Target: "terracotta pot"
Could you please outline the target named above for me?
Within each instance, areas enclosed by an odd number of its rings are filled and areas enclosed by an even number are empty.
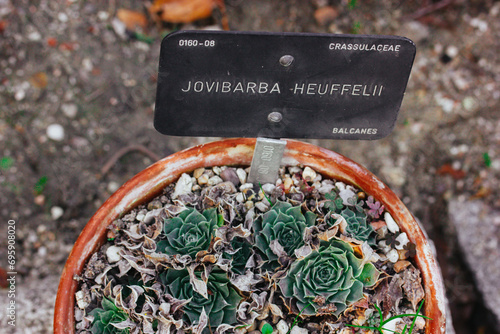
[[[159,161],[136,175],[113,194],[100,208],[87,224],[72,249],[62,274],[56,300],[54,322],[54,334],[74,333],[75,324],[74,319],[75,295],[78,283],[72,277],[81,273],[85,264],[90,257],[106,241],[106,227],[114,220],[138,205],[147,202],[160,193],[164,187],[178,179],[183,172],[192,172],[195,168],[222,165],[249,165],[251,161],[256,139],[230,139],[197,146],[177,153]],[[380,201],[399,224],[402,231],[406,232],[411,242],[417,245],[416,262],[421,271],[426,297],[424,314],[434,319],[426,326],[426,334],[438,334],[445,333],[445,301],[443,284],[441,274],[428,242],[417,222],[398,197],[383,183],[375,176],[363,167],[349,159],[331,151],[306,143],[288,140],[283,160],[284,165],[291,166],[299,164],[309,166],[325,176],[355,185]]]

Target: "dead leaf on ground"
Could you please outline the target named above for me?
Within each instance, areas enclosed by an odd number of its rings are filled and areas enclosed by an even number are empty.
[[[39,73],[35,73],[29,80],[33,87],[37,88],[38,89],[43,89],[47,86],[48,82],[48,79],[46,73],[42,72],[37,72]]]
[[[421,279],[419,271],[412,266],[411,266],[406,270],[405,270],[403,274],[403,278],[404,284],[401,286],[404,290],[408,300],[412,303],[413,310],[416,310],[418,303],[425,297],[425,293],[421,284]]]
[[[218,6],[222,13],[223,17],[222,24],[224,29],[228,30],[227,18],[226,17],[224,1],[222,0],[155,0],[151,6],[148,9],[154,20],[158,23],[164,22],[177,23],[189,23],[198,20],[210,17],[214,8]]]
[[[455,179],[460,179],[464,178],[466,174],[465,173],[463,170],[453,168],[450,164],[444,164],[446,165],[441,166],[437,172],[438,175],[450,175]]]
[[[142,13],[139,12],[126,9],[118,9],[117,13],[116,15],[119,20],[123,22],[128,30],[134,30],[138,27],[142,28],[144,29],[147,25],[147,20],[146,16]]]

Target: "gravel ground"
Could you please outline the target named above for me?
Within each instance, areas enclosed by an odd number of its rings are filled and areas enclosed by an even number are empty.
[[[125,8],[144,12],[144,2],[50,1],[0,0],[0,236],[0,268],[7,269],[7,221],[16,221],[17,283],[18,321],[14,333],[50,333],[57,280],[72,245],[88,219],[120,185],[160,157],[215,138],[183,138],[162,136],[153,129],[152,122],[160,41],[163,31],[154,23],[134,32],[125,31],[116,16],[117,9]],[[358,142],[318,140],[314,143],[341,153],[364,165],[381,178],[399,195],[424,226],[436,245],[457,333],[498,333],[494,315],[483,303],[481,278],[469,269],[456,235],[461,224],[451,224],[448,213],[450,202],[474,200],[493,210],[499,210],[500,168],[500,119],[499,115],[500,79],[500,4],[489,0],[404,2],[398,1],[301,1],[227,0],[227,13],[232,30],[320,32],[403,35],[417,43],[417,54],[406,94],[394,132],[387,138],[377,141]],[[0,327],[7,327],[7,290],[0,290]],[[220,13],[216,10],[214,18],[180,27],[197,29],[220,24]],[[128,151],[115,162],[113,155],[121,149]],[[500,230],[491,232],[500,240]],[[332,9],[317,11],[327,4]]]

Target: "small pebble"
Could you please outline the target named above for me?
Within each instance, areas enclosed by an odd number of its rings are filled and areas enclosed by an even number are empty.
[[[308,330],[304,328],[302,328],[298,326],[295,326],[291,329],[290,334],[308,334]]]
[[[385,212],[384,217],[388,230],[392,233],[400,232],[399,231],[399,227],[389,212]]]
[[[36,205],[43,206],[45,202],[45,196],[43,195],[39,195],[35,197],[34,201]]]
[[[172,198],[175,199],[181,195],[183,195],[188,194],[192,192],[192,181],[191,177],[187,174],[183,173],[177,182],[175,188]]]
[[[284,185],[284,189],[287,193],[289,191],[293,184],[293,180],[288,176],[286,177],[285,177],[283,185]]]
[[[197,179],[201,176],[202,176],[205,170],[205,168],[197,168],[199,169],[195,169],[193,173],[193,176]]]
[[[223,180],[217,175],[216,175],[212,177],[208,179],[207,185],[208,184],[210,186],[216,185],[223,182]]]
[[[78,108],[76,104],[66,104],[66,103],[61,105],[61,109],[62,111],[67,117],[72,119],[76,117],[78,110]]]
[[[240,203],[244,203],[245,201],[245,197],[243,193],[238,193],[236,196],[236,200]]]
[[[284,319],[282,319],[277,323],[276,328],[277,329],[279,334],[287,334],[289,329],[289,327],[287,323]]]
[[[217,175],[218,175],[220,174],[222,170],[221,167],[216,166],[212,168],[213,172]]]
[[[240,181],[236,171],[234,168],[227,168],[220,173],[220,178],[221,176],[222,180],[231,182],[236,186],[240,185]]]
[[[50,210],[51,216],[53,220],[56,220],[60,218],[64,214],[64,210],[61,207],[57,206],[53,206]]]
[[[399,258],[399,255],[397,251],[398,250],[392,249],[386,254],[388,259],[390,262],[395,263],[397,262]]]
[[[106,255],[109,263],[115,263],[119,261],[122,257],[119,253],[121,249],[122,248],[112,245],[106,250]]]
[[[49,139],[51,139],[55,141],[62,141],[64,138],[64,128],[59,124],[52,124],[47,127],[46,133]]]
[[[288,168],[290,174],[293,175],[299,173],[303,172],[302,171],[301,168],[300,168],[296,166],[291,166],[293,167],[289,167],[289,170]]]
[[[267,194],[272,194],[272,193],[276,187],[275,185],[270,183],[265,183],[267,184],[262,185],[262,190]]]
[[[269,207],[269,203],[266,203],[262,201],[255,203],[255,207],[261,211],[262,212],[268,211]]]
[[[251,183],[244,183],[246,184],[242,184],[239,189],[239,190],[243,192],[245,190],[249,189],[253,189],[253,184]]]
[[[402,232],[396,239],[396,241],[399,241],[399,244],[398,244],[394,247],[398,250],[403,250],[405,246],[409,243],[409,240],[406,234],[406,233]]]
[[[246,201],[245,204],[245,206],[248,210],[254,207],[254,202],[249,200],[250,201]]]
[[[112,181],[108,183],[107,188],[108,192],[113,193],[117,191],[119,189],[120,185],[118,182]]]
[[[202,174],[197,180],[198,184],[200,185],[204,185],[208,183],[209,178],[210,178],[208,174]]]
[[[245,184],[246,183],[247,173],[242,168],[238,168],[236,171],[237,174],[241,184]]]
[[[81,291],[76,292],[75,297],[77,304],[80,309],[84,309],[90,304],[84,300],[84,292],[80,290]]]
[[[402,271],[408,267],[411,263],[408,261],[397,261],[394,265],[394,270],[398,273]]]
[[[310,182],[316,178],[317,174],[314,170],[309,167],[305,167],[305,168],[302,175],[304,179],[308,182]]]

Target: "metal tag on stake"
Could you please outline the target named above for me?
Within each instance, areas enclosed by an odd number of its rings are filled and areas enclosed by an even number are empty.
[[[286,141],[266,138],[257,138],[249,176],[247,181],[255,185],[269,183],[275,183],[278,177],[279,169],[286,145]]]

